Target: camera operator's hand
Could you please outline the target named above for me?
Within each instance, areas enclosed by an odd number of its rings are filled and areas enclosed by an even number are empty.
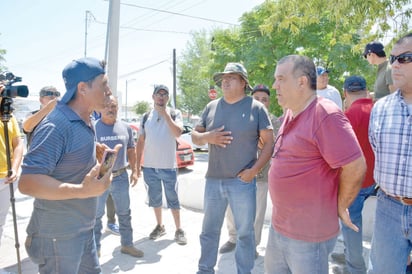
[[[11,172],[12,170],[12,174],[9,176],[5,178],[5,182],[3,183],[8,184],[15,182],[17,178],[17,173],[16,171],[12,169]]]
[[[2,93],[5,88],[3,84],[0,84],[0,94]],[[2,101],[2,97],[0,96],[0,103]]]

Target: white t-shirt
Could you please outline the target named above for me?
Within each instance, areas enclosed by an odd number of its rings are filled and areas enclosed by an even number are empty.
[[[149,168],[153,168],[168,169],[177,168],[176,157],[176,139],[172,134],[169,127],[166,122],[165,119],[159,116],[157,110],[152,110],[149,114],[146,121],[145,120],[144,129],[141,125],[140,134],[145,134],[144,157],[142,166]],[[179,110],[175,109],[174,111],[176,116],[174,120],[178,125],[183,126],[182,115]],[[170,110],[168,107],[168,111],[170,114]]]
[[[341,95],[338,90],[334,87],[330,85],[327,85],[327,86],[325,89],[317,90],[317,95],[324,98],[328,99],[332,101],[342,110],[342,99]]]

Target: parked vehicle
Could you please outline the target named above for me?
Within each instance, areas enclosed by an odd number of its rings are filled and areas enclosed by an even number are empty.
[[[184,125],[183,134],[182,132],[181,138],[191,145],[194,150],[208,150],[208,144],[207,144],[200,146],[197,145],[192,142],[191,133],[193,128],[192,127],[188,125]]]
[[[194,159],[195,159],[193,150],[190,143],[186,142],[183,138],[177,138],[176,140],[177,144],[176,157],[178,168],[183,168],[194,164]],[[129,126],[131,127],[135,141],[137,141],[139,128],[137,124],[135,123],[130,123]]]

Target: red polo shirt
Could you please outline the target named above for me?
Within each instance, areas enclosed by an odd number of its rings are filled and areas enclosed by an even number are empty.
[[[369,125],[370,115],[373,105],[372,99],[366,98],[362,98],[353,102],[349,109],[347,109],[345,113],[348,118],[357,137],[359,143],[363,152],[367,165],[367,169],[364,181],[362,186],[363,188],[371,186],[374,182],[373,175],[375,158],[374,153],[370,144],[368,136],[368,129]]]

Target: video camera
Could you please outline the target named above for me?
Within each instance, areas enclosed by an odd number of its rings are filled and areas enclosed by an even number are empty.
[[[15,76],[13,73],[9,72],[2,72],[4,73],[0,73],[0,83],[5,85],[5,89],[0,93],[0,97],[6,97],[10,98],[21,97],[27,97],[29,93],[28,87],[24,85],[18,85],[14,86],[11,84],[22,81],[22,78],[20,77]]]

